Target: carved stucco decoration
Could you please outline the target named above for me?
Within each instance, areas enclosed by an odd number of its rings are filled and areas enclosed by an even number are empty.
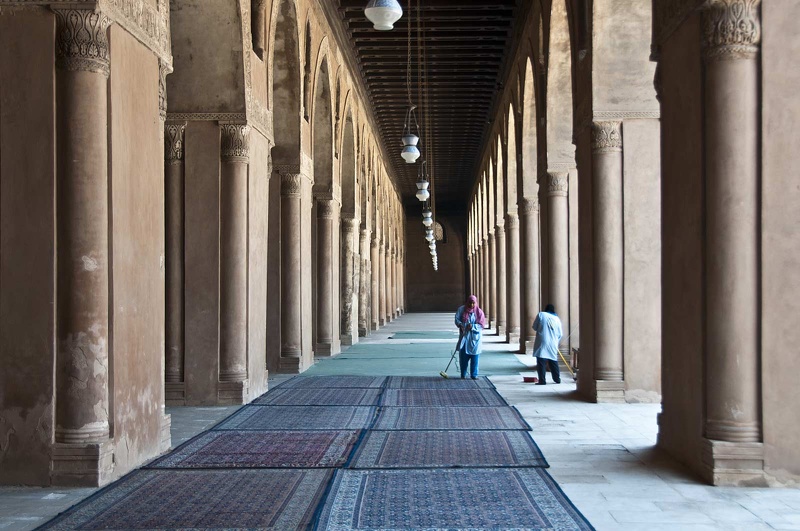
[[[281,185],[281,196],[297,196],[301,195],[302,191],[303,176],[299,173],[280,173]]]
[[[335,200],[328,198],[323,199],[318,197],[317,202],[317,217],[324,219],[333,219],[335,215],[339,205]]]
[[[249,156],[250,126],[243,124],[220,124],[221,136],[221,159],[226,162],[238,162],[249,163]]]
[[[591,136],[591,145],[593,153],[605,153],[618,152],[622,150],[621,122],[617,121],[602,121],[592,123]]]
[[[569,173],[557,171],[548,171],[547,175],[548,177],[548,196],[567,196],[569,185]]]
[[[165,144],[165,159],[168,164],[178,164],[183,162],[184,158],[184,147],[185,123],[166,123],[165,128],[164,142]]]
[[[56,51],[58,68],[71,71],[88,71],[102,74],[107,78],[110,74],[110,62],[109,45],[107,37],[107,30],[112,22],[105,14],[87,9],[55,9],[57,24]]]
[[[758,53],[761,35],[761,30],[758,10],[761,0],[708,0],[703,6],[704,10],[703,23],[703,38],[704,56],[706,60],[737,59],[751,59]]]

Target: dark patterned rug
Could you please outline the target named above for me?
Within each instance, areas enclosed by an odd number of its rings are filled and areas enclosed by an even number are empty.
[[[592,526],[572,504],[543,468],[500,468],[495,469],[373,470],[337,470],[332,486],[322,510],[316,528],[322,530],[399,529],[492,529],[581,531],[592,530]]]
[[[306,389],[329,388],[381,388],[387,377],[355,376],[296,376],[274,387],[274,389]]]
[[[437,407],[448,406],[453,407],[500,406],[507,406],[506,401],[493,389],[458,389],[446,390],[438,389],[434,390],[424,389],[385,389],[381,399],[380,406],[425,407]]]
[[[189,441],[167,455],[150,464],[147,468],[290,468],[339,467],[345,464],[360,433],[359,429],[349,431],[215,431],[203,433]]]
[[[484,407],[472,409],[445,407],[417,407],[411,408],[381,407],[373,429],[378,430],[528,430],[532,429],[515,408],[511,407]]]
[[[363,406],[377,405],[382,389],[360,388],[323,388],[321,389],[274,389],[252,403],[262,405],[290,405],[309,406],[313,405],[326,406],[344,406],[348,405]]]
[[[459,337],[457,331],[398,331],[388,338],[391,339],[452,339],[454,346]]]
[[[342,387],[342,388],[308,389],[274,389],[257,399],[252,403],[267,406],[377,406],[382,389],[373,389],[351,388]]]
[[[230,417],[216,426],[213,430],[338,430],[367,429],[372,423],[376,413],[376,407],[366,406],[245,406],[239,410]]]
[[[445,379],[439,376],[433,377],[405,376],[392,376],[388,378],[386,388],[389,389],[494,389],[494,385],[485,377],[480,377],[475,380],[470,379],[452,378]]]
[[[547,462],[528,432],[519,430],[509,431],[369,431],[359,445],[350,466],[358,469],[381,468],[437,468],[470,467],[548,467]]]
[[[314,520],[314,513],[321,500],[333,471],[329,469],[263,469],[251,470],[200,471],[196,470],[138,470],[95,494],[40,528],[49,530],[150,529],[238,529],[283,530],[308,528]]]

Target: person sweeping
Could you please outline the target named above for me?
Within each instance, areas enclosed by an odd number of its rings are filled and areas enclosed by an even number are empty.
[[[554,383],[561,383],[558,361],[559,351],[559,343],[563,335],[562,325],[553,305],[549,303],[543,312],[539,312],[535,319],[532,327],[536,332],[533,355],[537,358],[537,367],[539,382],[535,385],[546,385],[546,370],[549,366]]]
[[[458,347],[461,376],[462,380],[466,377],[468,364],[470,377],[476,380],[478,376],[478,365],[481,348],[482,329],[487,325],[485,315],[478,305],[477,297],[470,295],[465,304],[459,307],[455,315],[455,323],[460,332]]]

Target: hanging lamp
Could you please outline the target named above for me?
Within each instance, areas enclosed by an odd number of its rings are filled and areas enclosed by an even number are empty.
[[[407,111],[403,130],[402,141],[404,146],[401,152],[401,156],[406,163],[414,163],[420,155],[420,152],[417,146],[420,137],[412,131],[412,125],[414,125],[417,132],[418,132],[418,126],[415,113],[416,106],[411,105]]]
[[[428,190],[430,184],[426,177],[427,171],[427,161],[423,161],[419,168],[418,177],[418,181],[416,182],[417,190],[416,196],[419,201],[423,202],[427,201],[430,196],[430,192]]]
[[[370,0],[364,10],[365,17],[372,22],[375,30],[384,31],[388,31],[393,29],[393,24],[399,20],[403,16],[403,11],[401,6],[397,0]]]
[[[432,213],[430,209],[431,208],[426,207],[423,211],[423,225],[426,227],[431,227],[433,224]]]

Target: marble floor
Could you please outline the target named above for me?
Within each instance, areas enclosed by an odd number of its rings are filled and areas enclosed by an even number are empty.
[[[532,427],[532,434],[550,464],[549,472],[577,507],[598,530],[733,530],[800,529],[800,488],[727,488],[707,486],[655,448],[659,404],[592,404],[578,400],[574,383],[568,373],[562,374],[562,384],[541,386],[523,383],[522,374],[535,370],[531,357],[514,355],[507,345],[489,331],[484,341],[484,353],[481,357],[482,373],[489,376],[499,392],[510,404],[516,406]],[[452,316],[448,314],[408,314],[396,320],[357,345],[337,356],[318,360],[307,374],[357,374],[436,375],[447,363],[452,347],[448,339],[389,339],[395,332],[406,330],[450,330]],[[0,530],[20,531],[33,529],[92,493],[95,489],[0,487]],[[217,423],[238,408],[185,407],[167,409],[172,416],[172,439],[175,446]],[[270,380],[272,385],[288,378],[281,375]]]

